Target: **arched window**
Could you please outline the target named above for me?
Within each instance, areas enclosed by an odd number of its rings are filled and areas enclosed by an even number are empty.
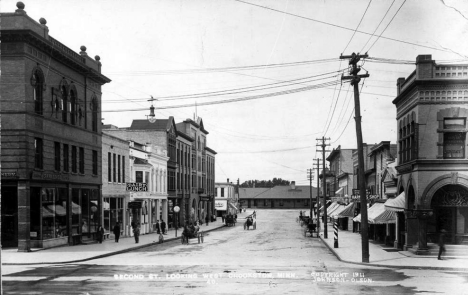
[[[64,78],[60,83],[59,87],[60,91],[61,99],[62,119],[62,121],[66,123],[68,119],[67,115],[68,109],[68,85]]]
[[[42,115],[43,113],[43,99],[44,81],[44,77],[42,71],[39,67],[36,67],[33,71],[31,78],[31,84],[33,87],[33,96],[35,108],[35,113],[38,114]]]
[[[97,132],[98,128],[98,106],[97,99],[95,95],[94,94],[91,101],[92,119],[92,131]]]
[[[76,107],[76,95],[74,90],[71,90],[70,93],[70,122],[72,125],[76,125],[76,114],[77,116]]]

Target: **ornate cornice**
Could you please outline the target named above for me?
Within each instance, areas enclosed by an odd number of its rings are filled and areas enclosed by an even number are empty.
[[[64,52],[52,42],[29,30],[2,30],[1,33],[0,39],[2,43],[25,43],[35,47],[61,63],[62,63],[72,68],[76,71],[85,75],[101,84],[108,83],[112,80],[89,67],[85,63],[85,59],[77,54],[75,55],[68,54]]]

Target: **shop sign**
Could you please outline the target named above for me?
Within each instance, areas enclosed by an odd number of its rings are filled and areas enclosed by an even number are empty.
[[[18,177],[17,172],[2,172],[1,175],[2,178],[16,178]]]
[[[37,232],[30,232],[30,237],[32,237],[36,238],[37,236]]]
[[[148,190],[147,183],[126,183],[126,191],[143,192],[147,192]]]
[[[215,203],[215,209],[218,210],[225,210],[223,211],[227,210],[227,200],[216,200]]]
[[[142,202],[129,202],[128,204],[128,208],[135,209],[141,209],[142,207]]]
[[[65,174],[54,173],[46,172],[40,173],[42,172],[33,171],[32,174],[32,178],[35,179],[54,180],[58,180],[69,181],[69,175]]]

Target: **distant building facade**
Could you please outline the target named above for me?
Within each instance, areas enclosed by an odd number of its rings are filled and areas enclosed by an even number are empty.
[[[317,189],[312,186],[312,194],[310,190],[310,186],[296,186],[294,181],[288,186],[277,186],[270,188],[239,188],[239,197],[241,208],[259,208],[282,209],[310,209],[311,204],[311,194],[312,197],[312,201],[315,202]]]

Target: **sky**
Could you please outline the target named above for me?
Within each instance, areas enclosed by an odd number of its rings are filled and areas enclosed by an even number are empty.
[[[339,59],[341,54],[367,53],[369,57],[361,62],[361,74],[368,73],[369,77],[360,82],[363,141],[370,144],[388,141],[396,143],[396,109],[392,102],[396,95],[396,82],[399,77],[408,77],[415,69],[414,63],[418,54],[430,54],[436,62],[468,64],[468,1],[443,0],[342,0],[338,1],[328,0],[132,0],[35,0],[23,1],[27,14],[37,22],[41,17],[46,19],[50,35],[76,52],[85,44],[89,56],[99,55],[102,63],[102,73],[113,81],[102,87],[103,123],[127,128],[134,119],[145,119],[149,113],[150,98],[155,97],[156,118],[164,119],[173,116],[177,123],[189,118],[201,117],[208,133],[207,146],[216,151],[215,181],[220,182],[241,180],[281,178],[308,186],[307,171],[322,154],[316,150],[317,138],[330,138],[328,150],[336,148],[349,149],[357,147],[352,86],[341,80],[341,74],[348,74],[348,60]],[[14,12],[17,1],[1,0],[0,12]]]

